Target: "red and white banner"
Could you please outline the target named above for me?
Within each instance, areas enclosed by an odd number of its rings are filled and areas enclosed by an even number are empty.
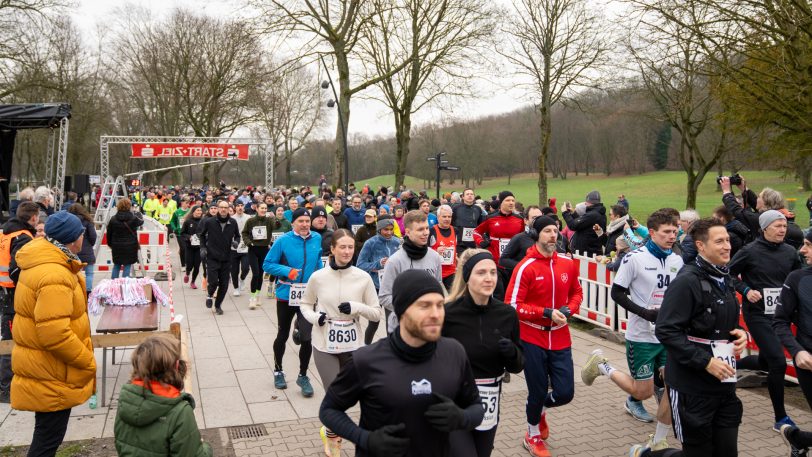
[[[132,154],[131,158],[158,158],[179,157],[213,159],[229,159],[248,160],[249,156],[249,145],[245,144],[209,144],[211,143],[189,144],[151,143],[152,144],[135,143],[131,145]]]

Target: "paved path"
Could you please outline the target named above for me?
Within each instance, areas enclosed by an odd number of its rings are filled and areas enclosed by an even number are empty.
[[[290,388],[278,391],[273,385],[273,367],[272,344],[276,334],[275,302],[264,297],[261,309],[248,310],[248,293],[233,298],[231,289],[223,307],[225,315],[216,317],[204,307],[205,293],[182,284],[182,275],[178,274],[174,283],[176,313],[184,316],[183,327],[190,354],[193,384],[190,389],[199,404],[195,412],[199,428],[211,429],[262,423],[269,435],[257,438],[229,439],[224,429],[219,435],[235,456],[297,456],[322,454],[317,414],[324,391],[313,363],[309,374],[315,390],[314,398],[303,398],[294,382],[298,367],[297,346],[289,342],[284,364]],[[554,456],[595,456],[626,455],[631,444],[642,441],[655,430],[653,424],[643,424],[632,419],[623,409],[625,395],[606,378],[599,378],[592,387],[583,386],[578,371],[593,348],[601,346],[614,365],[626,370],[623,347],[578,331],[573,331],[573,354],[576,367],[576,394],[573,403],[551,411],[549,417],[551,432],[549,444]],[[108,362],[108,398],[113,399],[110,407],[91,409],[86,405],[74,408],[65,441],[112,436],[118,395],[121,385],[129,379],[129,350],[117,352],[117,365]],[[772,415],[768,399],[752,390],[740,390],[739,395],[744,403],[745,413],[739,436],[740,456],[775,456],[788,454],[779,436],[771,431]],[[513,375],[513,382],[505,385],[495,456],[527,455],[520,444],[525,430],[524,407],[526,391],[523,377]],[[0,404],[0,446],[29,444],[34,422],[32,413],[13,411],[6,404]],[[789,414],[804,428],[812,429],[812,415],[793,407],[788,407]],[[163,308],[160,327],[168,328],[169,312]],[[656,409],[652,399],[645,403],[651,413]],[[101,367],[101,350],[96,350],[97,361]],[[346,445],[346,455],[352,455],[352,446]],[[91,318],[94,329],[99,316]],[[350,412],[357,418],[357,407]],[[175,268],[180,267],[175,256]]]

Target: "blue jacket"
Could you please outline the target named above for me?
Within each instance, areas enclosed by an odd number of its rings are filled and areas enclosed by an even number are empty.
[[[401,240],[394,236],[388,240],[379,234],[365,242],[358,256],[356,266],[361,269],[369,273],[376,288],[379,289],[380,285],[377,270],[383,270],[380,260],[385,257],[391,257],[400,247]]]
[[[367,209],[362,206],[360,210],[356,211],[351,207],[345,209],[344,214],[347,218],[349,227],[352,227],[354,225],[365,225],[365,219],[364,215],[366,210]]]
[[[282,300],[289,300],[290,283],[306,283],[309,279],[311,274],[322,267],[321,256],[321,236],[312,230],[307,239],[303,239],[292,230],[281,236],[272,246],[263,263],[263,270],[267,273],[276,277],[276,296]],[[287,276],[293,268],[299,270],[299,277],[292,281]]]

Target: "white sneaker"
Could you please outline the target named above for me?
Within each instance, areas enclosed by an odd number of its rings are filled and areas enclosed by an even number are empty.
[[[245,280],[243,279],[239,279],[238,288],[240,291],[244,291],[245,285]]]
[[[252,310],[257,308],[257,297],[253,296],[249,299],[249,309],[251,309]]]
[[[239,288],[235,288],[237,289],[234,289],[233,296],[237,297],[241,295],[240,289]]]

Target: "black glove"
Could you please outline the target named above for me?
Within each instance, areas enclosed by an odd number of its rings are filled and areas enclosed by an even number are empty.
[[[569,319],[572,315],[572,313],[569,307],[568,306],[564,306],[560,308],[559,311],[563,314]]]
[[[339,311],[344,314],[351,314],[351,304],[348,302],[342,302],[338,307]]]
[[[239,245],[239,242],[235,240],[232,240],[231,245],[232,249],[237,249]]]
[[[431,425],[436,429],[442,432],[449,432],[465,428],[465,421],[464,410],[457,406],[452,399],[434,392],[433,396],[440,401],[430,406],[424,414],[424,416]]]
[[[317,322],[319,326],[324,326],[326,321],[326,313],[322,312],[320,314]]]
[[[479,243],[479,247],[480,247],[484,249],[490,248],[489,247],[491,243],[490,237],[488,235],[484,235],[481,242]]]
[[[367,446],[370,455],[374,457],[399,457],[406,456],[408,451],[410,439],[406,437],[401,436],[406,429],[405,424],[401,423],[396,425],[387,425],[371,432],[368,437]]]
[[[507,338],[502,337],[498,341],[498,346],[499,354],[505,359],[511,359],[515,358],[517,350],[516,346],[512,341]]]
[[[658,310],[656,309],[643,309],[639,314],[639,316],[646,320],[650,322],[655,322],[657,318],[658,314]]]

